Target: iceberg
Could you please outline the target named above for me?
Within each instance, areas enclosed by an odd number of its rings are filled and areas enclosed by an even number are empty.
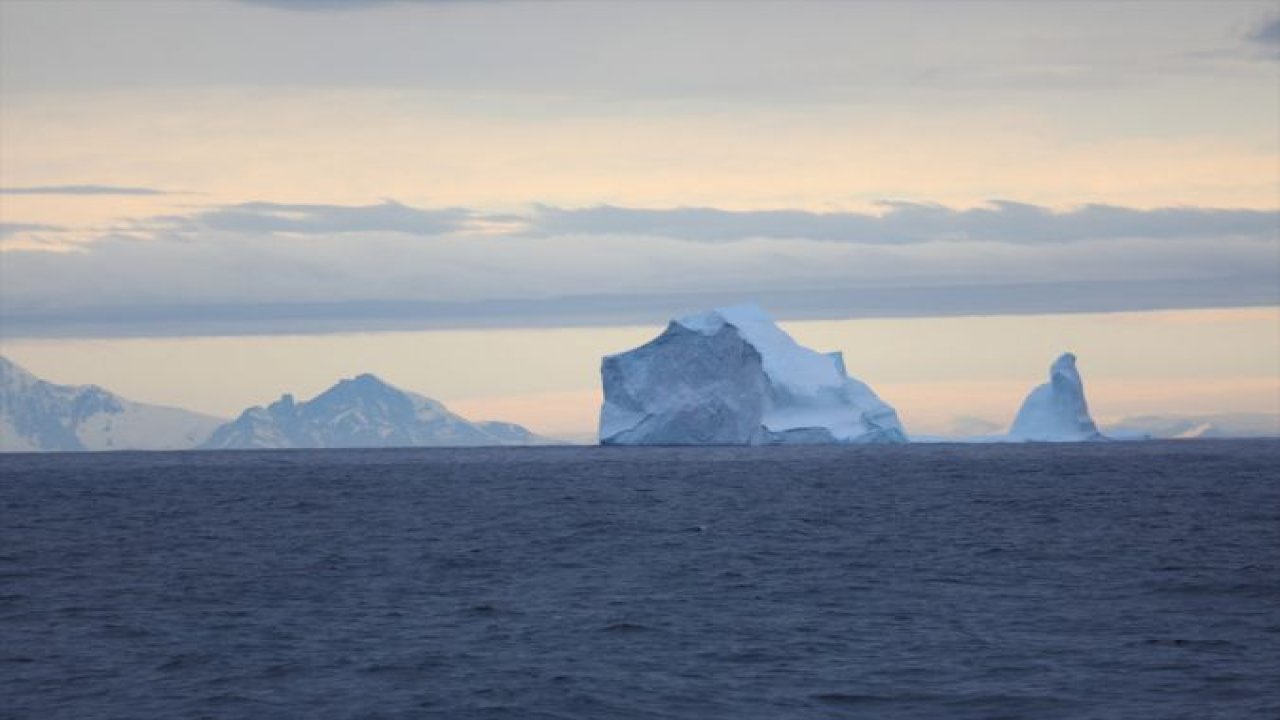
[[[867,385],[848,375],[840,352],[821,353],[799,345],[755,305],[739,305],[672,320],[660,336],[637,348],[603,358],[601,368],[604,396],[598,435],[603,445],[719,445],[889,443],[906,442],[906,435],[894,409],[882,401]]]
[[[1051,366],[1049,382],[1039,385],[1028,395],[1017,414],[1009,433],[1009,440],[1057,442],[1100,440],[1106,439],[1099,431],[1089,412],[1082,380],[1076,367],[1076,356],[1068,352],[1060,356]]]

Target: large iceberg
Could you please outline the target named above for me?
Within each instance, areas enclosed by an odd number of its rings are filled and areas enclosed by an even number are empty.
[[[1097,440],[1105,439],[1090,416],[1082,380],[1076,367],[1076,356],[1068,352],[1060,356],[1051,366],[1049,382],[1037,386],[1024,401],[1009,432],[1009,440],[1063,442]]]
[[[863,383],[847,375],[841,353],[820,353],[799,345],[755,305],[744,305],[720,309],[673,320],[662,334],[642,347],[603,358],[601,370],[604,394],[599,431],[600,443],[607,445],[729,445],[905,442],[907,438],[895,411]]]

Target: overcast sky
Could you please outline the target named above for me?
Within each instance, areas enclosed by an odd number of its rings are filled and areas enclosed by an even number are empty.
[[[4,0],[0,5],[0,343],[7,354],[75,382],[116,382],[144,395],[156,368],[111,365],[129,343],[184,343],[186,338],[251,336],[282,353],[308,335],[365,332],[366,359],[398,333],[482,329],[496,342],[521,328],[582,327],[593,354],[622,326],[658,330],[670,314],[756,299],[783,321],[1009,316],[1015,323],[1062,324],[1062,346],[1073,341],[1071,313],[1254,310],[1255,333],[1196,365],[1195,382],[1244,381],[1234,356],[1255,357],[1250,381],[1280,407],[1280,386],[1265,368],[1280,352],[1280,230],[1280,12],[1275,2],[977,3],[693,2],[689,3],[285,0],[158,2]],[[459,379],[450,362],[502,369],[499,359],[452,357],[407,379],[415,390],[458,401],[495,395]],[[546,369],[509,393],[589,393],[597,378]],[[278,377],[247,373],[231,397],[262,402],[285,390]],[[1033,377],[1052,359],[1018,345],[1015,329],[998,349]],[[225,362],[209,357],[164,371],[186,381]],[[232,410],[176,389],[145,398]],[[1149,400],[1152,410],[1177,410],[1177,388]],[[942,369],[917,358],[908,363],[923,384]],[[48,365],[52,347],[83,363]]]

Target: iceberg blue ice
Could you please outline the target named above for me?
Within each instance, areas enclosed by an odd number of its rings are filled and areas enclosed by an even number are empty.
[[[1011,440],[1060,442],[1096,440],[1105,439],[1090,416],[1082,380],[1076,367],[1076,356],[1068,352],[1060,356],[1051,366],[1049,382],[1037,386],[1025,399],[1008,434]]]
[[[602,445],[725,445],[905,442],[907,438],[895,411],[863,383],[847,375],[841,353],[822,353],[803,347],[784,332],[758,306],[741,305],[674,319],[662,334],[642,347],[603,358],[601,369],[604,395],[598,432]]]

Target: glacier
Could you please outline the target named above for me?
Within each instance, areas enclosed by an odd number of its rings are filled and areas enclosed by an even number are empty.
[[[1076,366],[1077,357],[1068,351],[1058,357],[1050,368],[1049,381],[1034,388],[1024,401],[1009,431],[1008,438],[1015,441],[1069,442],[1106,439],[1099,431],[1089,412],[1082,380]]]
[[[820,353],[798,344],[756,305],[740,305],[687,316],[671,321],[660,336],[640,347],[602,358],[601,371],[604,395],[599,424],[599,441],[605,445],[707,445],[898,443],[908,440],[896,412],[865,384],[848,375],[841,352]]]

